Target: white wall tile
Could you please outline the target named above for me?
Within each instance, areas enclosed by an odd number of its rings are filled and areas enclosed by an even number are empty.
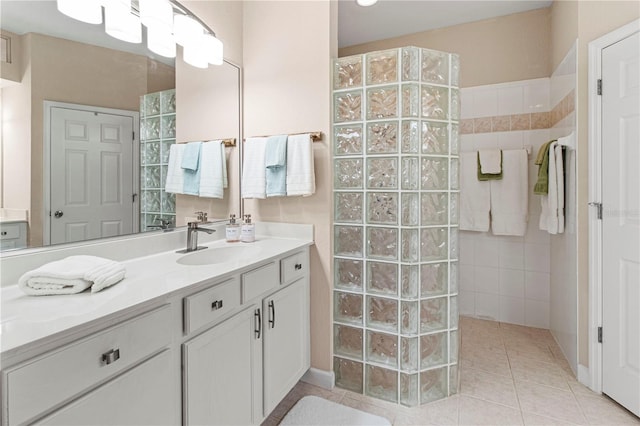
[[[459,289],[460,293],[465,292],[475,292],[475,271],[474,266],[470,265],[465,265],[459,264]]]
[[[525,298],[549,302],[550,298],[550,273],[532,272],[525,272]]]
[[[459,241],[459,260],[461,265],[475,265],[475,243],[473,239],[461,237]]]
[[[474,150],[487,149],[498,149],[498,139],[495,133],[481,133],[479,134],[475,134],[474,141]]]
[[[475,280],[475,290],[478,292],[495,294],[499,294],[499,269],[497,268],[481,266],[474,266]]]
[[[487,319],[499,320],[500,315],[499,306],[499,297],[498,295],[482,293],[475,293],[475,316]]]
[[[525,296],[525,273],[522,269],[518,270],[512,269],[499,269],[499,289],[500,295],[514,297],[523,299]]]
[[[500,268],[518,269],[522,271],[524,268],[524,243],[520,242],[508,242],[500,241],[499,258],[499,264]]]
[[[473,118],[473,109],[474,101],[473,103],[474,95],[474,89],[461,88],[460,91],[460,104],[461,109],[460,112],[462,119]]]
[[[525,271],[543,272],[550,273],[550,267],[549,246],[544,244],[525,243]]]
[[[465,152],[474,151],[476,150],[475,145],[475,139],[476,135],[472,134],[462,134],[464,135],[460,135],[460,152]]]
[[[525,242],[530,243],[546,244],[550,244],[550,235],[547,231],[543,231],[539,229],[539,223],[540,215],[539,217],[540,205],[540,196],[536,195],[531,201],[533,204],[537,205],[537,208],[533,207],[529,207],[530,214],[527,226],[527,230],[525,236]]]
[[[505,87],[497,89],[498,105],[498,115],[506,115],[523,113],[524,95],[523,86],[514,86],[512,87]]]
[[[498,101],[497,90],[493,88],[476,88],[473,97],[473,117],[485,117],[498,115]]]
[[[494,133],[497,137],[497,142],[500,149],[506,150],[523,149],[523,131],[510,131],[508,132],[500,132]]]
[[[525,303],[524,299],[504,296],[500,296],[499,301],[499,306],[500,314],[499,321],[504,322],[523,325],[525,322]]]
[[[525,301],[525,325],[534,327],[549,329],[549,303],[542,301],[527,299]]]
[[[458,297],[458,302],[459,314],[462,315],[475,316],[475,292],[466,292],[460,291]]]
[[[483,240],[476,240],[475,245],[475,265],[478,265],[492,267],[499,267],[499,242],[488,238]]]
[[[537,80],[529,83],[524,86],[524,107],[523,112],[540,112],[549,111],[552,107],[550,104],[550,82],[549,78],[544,80]]]

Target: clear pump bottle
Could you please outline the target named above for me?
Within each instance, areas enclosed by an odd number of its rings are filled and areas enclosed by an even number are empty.
[[[251,216],[252,215],[248,214],[244,216],[244,222],[241,229],[241,242],[255,242],[255,225],[251,221]]]
[[[226,242],[236,242],[240,241],[241,229],[240,225],[236,221],[236,215],[231,213],[229,223],[226,227]]]

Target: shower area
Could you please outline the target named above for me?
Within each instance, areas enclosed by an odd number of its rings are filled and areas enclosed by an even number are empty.
[[[459,182],[458,178],[459,60],[457,55],[414,47],[406,47],[335,59],[333,67],[333,149],[334,313],[334,370],[336,387],[408,406],[416,406],[457,393],[459,336],[458,327],[458,238]]]

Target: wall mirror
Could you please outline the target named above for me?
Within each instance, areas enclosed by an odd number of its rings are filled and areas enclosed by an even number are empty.
[[[180,47],[176,59],[168,59],[146,50],[146,28],[143,26],[143,43],[137,44],[127,43],[107,36],[102,25],[86,24],[64,15],[57,10],[55,1],[19,1],[3,0],[0,12],[3,58],[1,86],[2,130],[1,216],[13,211],[24,212],[29,221],[27,247],[35,247],[150,231],[161,232],[158,227],[167,222],[177,226],[185,225],[196,210],[208,211],[210,220],[223,220],[231,213],[240,213],[239,143],[226,150],[229,184],[222,199],[169,194],[163,190],[167,169],[169,146],[174,143],[223,139],[241,140],[241,68],[229,62],[203,69],[193,67],[182,61]],[[109,200],[127,200],[126,225],[104,221],[98,224],[98,233],[86,231],[89,225],[107,206]],[[87,159],[88,154],[73,145],[95,136],[97,144],[121,147],[99,153],[91,164]],[[57,131],[69,144],[64,150],[53,140]],[[133,139],[129,144],[108,143],[120,140]],[[66,207],[63,211],[58,200],[62,195]],[[66,226],[56,226],[66,218]]]

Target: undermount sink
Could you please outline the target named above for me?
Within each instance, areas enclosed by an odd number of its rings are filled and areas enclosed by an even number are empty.
[[[257,247],[245,245],[239,245],[237,246],[228,246],[209,248],[187,254],[179,258],[176,262],[183,265],[207,265],[225,263],[235,261],[245,260],[257,254],[259,250]]]

